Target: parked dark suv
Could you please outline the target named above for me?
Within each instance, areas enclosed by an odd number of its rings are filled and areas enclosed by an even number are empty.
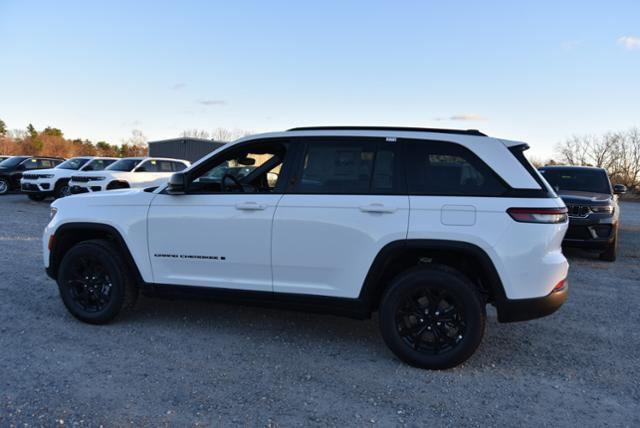
[[[612,187],[607,172],[603,168],[572,166],[545,166],[540,171],[559,196],[563,199],[568,209],[570,225],[563,242],[567,246],[576,246],[600,251],[600,259],[608,261],[615,261],[617,250],[617,242],[619,218],[619,210],[616,195],[625,193],[627,188],[623,185],[616,185]]]
[[[23,172],[27,171],[54,168],[65,160],[61,158],[34,156],[14,156],[0,162],[0,195],[5,194],[12,190],[20,188],[20,182]]]

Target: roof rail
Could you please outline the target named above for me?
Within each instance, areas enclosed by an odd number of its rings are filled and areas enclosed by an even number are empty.
[[[379,126],[312,126],[310,127],[299,127],[288,129],[287,132],[292,131],[311,131],[316,130],[320,131],[327,130],[325,131],[356,130],[392,131],[419,132],[443,133],[450,134],[455,134],[479,136],[488,136],[476,129],[469,129],[465,130],[461,129],[426,128],[416,127],[401,127]]]

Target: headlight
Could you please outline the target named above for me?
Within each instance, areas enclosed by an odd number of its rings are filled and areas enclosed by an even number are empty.
[[[58,211],[58,209],[54,207],[51,207],[50,214],[50,220],[52,220],[56,215]]]
[[[607,206],[591,206],[590,208],[591,212],[601,214],[612,214],[614,211],[614,207],[610,205],[605,205]]]
[[[41,175],[41,178],[52,178],[55,176],[52,174],[44,174],[46,175]]]

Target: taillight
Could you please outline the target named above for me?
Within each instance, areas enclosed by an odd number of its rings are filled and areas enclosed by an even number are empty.
[[[567,283],[567,278],[563,279],[556,284],[553,290],[554,291],[560,291],[564,289]]]
[[[510,208],[506,211],[514,220],[518,222],[552,224],[565,222],[567,219],[567,207],[561,208]]]

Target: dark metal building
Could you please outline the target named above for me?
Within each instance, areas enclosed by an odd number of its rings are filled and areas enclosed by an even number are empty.
[[[194,162],[207,155],[225,143],[205,139],[182,137],[172,139],[162,140],[149,142],[149,156],[154,157],[162,157],[182,159]]]

